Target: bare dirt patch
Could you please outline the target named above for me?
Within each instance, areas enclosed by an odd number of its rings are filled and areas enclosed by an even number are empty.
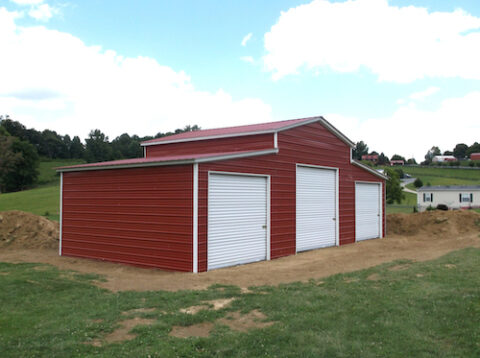
[[[105,281],[95,283],[99,286],[114,291],[135,290],[139,291],[160,290],[176,291],[186,289],[205,289],[213,284],[235,285],[243,288],[266,285],[274,285],[282,283],[323,278],[334,274],[354,271],[401,259],[417,261],[432,260],[452,251],[468,247],[480,247],[479,226],[480,214],[470,211],[452,211],[444,212],[437,211],[413,214],[392,214],[387,216],[388,238],[364,241],[353,244],[310,251],[270,261],[261,262],[196,274],[190,273],[169,272],[155,269],[147,269],[101,261],[59,256],[56,250],[48,249],[0,248],[0,262],[37,262],[55,265],[60,269],[99,274],[105,276]]]
[[[134,309],[122,312],[122,315],[131,315],[141,313],[151,313],[156,311],[156,309],[154,308],[138,308]]]
[[[251,329],[269,327],[275,323],[271,321],[265,322],[266,317],[261,311],[257,310],[253,310],[246,314],[243,314],[239,312],[231,312],[225,317],[216,321],[222,324],[227,325],[230,329],[243,332],[247,331]]]
[[[0,213],[0,247],[19,248],[58,248],[59,234],[59,224],[40,216],[25,212],[19,211],[5,211]]]
[[[204,301],[202,304],[193,306],[186,308],[180,309],[180,312],[183,313],[191,314],[195,314],[202,310],[206,310],[211,309],[211,305],[213,310],[219,310],[224,308],[230,305],[230,303],[236,298],[227,298],[223,299],[219,299],[207,301]]]
[[[102,339],[95,339],[91,341],[84,343],[96,346],[101,346],[105,343],[112,343],[130,340],[134,339],[137,335],[129,332],[135,327],[141,325],[151,325],[156,321],[153,319],[147,319],[135,317],[131,319],[125,320],[120,322],[120,327],[106,336]]]
[[[214,326],[214,324],[210,322],[205,322],[203,323],[197,324],[189,326],[174,326],[169,334],[170,335],[178,338],[201,337],[209,337],[210,333]]]
[[[380,280],[380,275],[378,273],[374,273],[370,275],[367,278],[367,280],[376,281]]]

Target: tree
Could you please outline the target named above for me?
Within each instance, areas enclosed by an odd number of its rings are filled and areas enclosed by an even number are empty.
[[[361,160],[362,156],[368,154],[369,149],[367,145],[362,141],[358,142],[357,142],[355,147],[353,151],[353,158],[359,160]]]
[[[378,165],[388,165],[389,163],[390,162],[388,157],[384,155],[383,151],[379,156],[378,159]]]
[[[411,158],[407,160],[407,164],[414,164],[416,165],[417,163],[415,159],[416,158]]]
[[[406,159],[404,157],[397,154],[394,154],[391,158],[391,160],[404,160],[402,161],[406,162]]]
[[[70,153],[70,158],[74,158],[77,159],[82,158],[84,157],[85,149],[79,137],[78,136],[74,136],[74,138],[73,138],[69,149]]]
[[[22,190],[36,182],[38,175],[37,166],[38,168],[39,158],[35,147],[26,141],[23,141],[16,137],[12,136],[3,128],[0,132],[0,191],[5,192]]]
[[[469,147],[465,144],[463,143],[461,143],[456,145],[453,151],[453,155],[458,159],[462,159],[466,157],[466,153]]]
[[[438,155],[441,155],[441,152],[438,146],[433,146],[427,153],[425,156],[425,161],[424,163],[428,165],[428,164],[432,163],[433,158]]]
[[[423,182],[420,178],[416,178],[414,182],[415,183],[413,183],[416,188],[419,188],[423,186]]]
[[[472,153],[480,153],[480,143],[476,142],[470,146],[466,151],[466,156],[469,158]]]
[[[134,158],[142,156],[143,151],[140,145],[140,138],[135,135],[131,137],[126,132],[116,138],[111,143],[115,158]]]
[[[388,176],[388,180],[386,182],[386,201],[388,204],[392,204],[396,202],[400,204],[402,200],[405,196],[402,188],[400,184],[400,180],[398,174],[395,170],[390,168],[386,168],[384,173]]]
[[[89,133],[89,138],[86,139],[86,143],[85,158],[88,162],[98,162],[112,160],[113,158],[113,152],[107,136],[97,128]]]
[[[443,155],[447,156],[451,156],[455,154],[451,151],[447,150],[448,151],[445,151],[444,150]]]

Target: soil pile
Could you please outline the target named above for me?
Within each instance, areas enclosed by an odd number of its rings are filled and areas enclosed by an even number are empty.
[[[59,224],[40,216],[25,212],[19,211],[6,211],[0,213],[0,247],[19,248],[57,248],[59,239]]]
[[[421,234],[427,234],[439,237],[456,237],[456,235],[462,235],[476,232],[480,233],[480,214],[476,212],[467,210],[443,211],[435,210],[412,214],[408,214],[400,213],[387,215],[387,235],[394,235],[413,236]]]

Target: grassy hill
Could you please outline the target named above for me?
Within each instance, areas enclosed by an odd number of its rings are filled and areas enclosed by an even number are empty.
[[[442,168],[414,167],[403,167],[404,172],[416,178],[420,178],[424,185],[430,184],[431,185],[480,185],[480,169],[464,169]]]
[[[33,213],[39,215],[45,216],[52,220],[59,221],[59,187],[60,177],[53,168],[83,163],[83,160],[52,160],[50,161],[42,161],[39,166],[39,170],[38,187],[32,189],[19,192],[0,194],[0,211],[13,210],[20,210]]]

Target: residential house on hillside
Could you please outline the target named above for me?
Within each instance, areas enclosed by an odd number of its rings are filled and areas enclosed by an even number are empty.
[[[425,186],[418,189],[417,194],[417,206],[419,211],[425,211],[430,206],[435,208],[439,205],[445,205],[450,209],[461,209],[480,208],[480,185],[474,185],[472,186]]]

